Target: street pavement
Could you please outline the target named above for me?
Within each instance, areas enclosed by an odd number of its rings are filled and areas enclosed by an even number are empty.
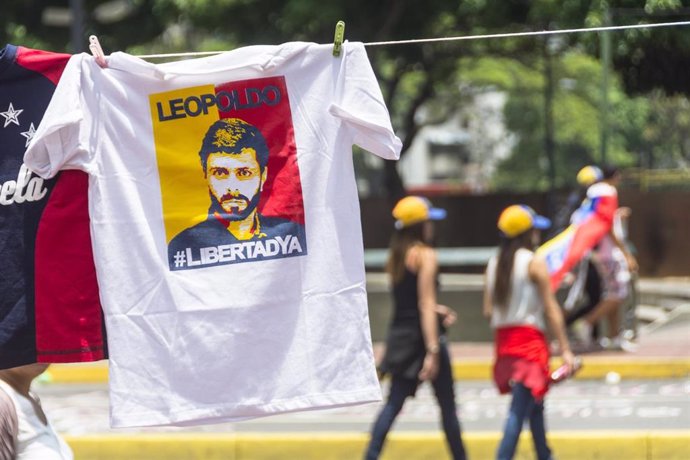
[[[680,305],[666,320],[646,325],[638,338],[635,351],[601,351],[583,355],[584,366],[578,378],[554,386],[548,395],[546,411],[550,430],[609,429],[690,429],[690,311],[687,305]],[[108,420],[107,363],[103,362],[85,367],[53,366],[56,377],[52,383],[43,383],[35,388],[58,430],[68,434],[113,433],[163,431],[171,428],[110,430]],[[509,396],[498,396],[490,379],[490,367],[493,356],[493,344],[486,342],[453,342],[449,346],[456,376],[456,393],[460,418],[466,431],[500,431],[509,401]],[[367,432],[380,407],[377,403],[360,406],[273,416],[234,424],[208,425],[181,429],[186,431],[237,432],[314,431],[337,432]],[[422,385],[416,398],[409,400],[395,428],[402,431],[438,430],[438,412],[428,385]],[[683,299],[690,299],[690,279],[648,281],[645,289],[671,293]],[[62,383],[59,372],[76,373],[95,369],[97,378],[88,384]],[[374,346],[377,356],[382,352],[382,343]],[[388,393],[384,383],[383,394]]]
[[[653,280],[642,286],[647,293],[659,293],[658,300],[649,295],[651,307],[660,307],[641,328],[634,351],[591,351],[583,355],[584,366],[576,378],[554,386],[546,398],[546,415],[549,438],[559,459],[574,460],[625,458],[629,460],[690,460],[690,279]],[[109,428],[109,402],[107,386],[107,362],[77,365],[53,365],[44,381],[35,387],[49,416],[59,431],[65,434],[79,460],[266,460],[270,459],[333,460],[361,458],[371,425],[381,407],[380,403],[267,417],[242,422],[178,428],[173,427],[116,429]],[[498,395],[489,377],[494,347],[488,342],[459,340],[449,344],[455,377],[458,411],[468,452],[473,459],[493,459],[511,397]],[[425,384],[405,406],[395,425],[382,460],[447,458],[439,424],[439,413],[429,386]],[[516,460],[534,458],[531,445],[524,434]],[[381,355],[382,343],[374,343],[375,354]],[[457,282],[468,283],[473,279],[458,278]],[[383,395],[387,394],[387,383],[383,381]],[[551,366],[559,365],[556,357]]]
[[[690,430],[690,378],[677,379],[625,381],[614,383],[599,380],[567,381],[553,387],[547,396],[546,415],[549,431],[570,430]],[[71,435],[169,432],[173,431],[226,433],[239,432],[318,432],[323,433],[368,432],[381,404],[370,404],[327,410],[303,412],[267,417],[241,422],[178,428],[110,429],[108,419],[109,402],[106,385],[66,385],[51,384],[35,387],[45,409],[58,431]],[[491,382],[457,382],[456,387],[456,399],[458,403],[458,414],[465,432],[500,431],[505,419],[510,397],[498,395]],[[422,385],[415,398],[408,400],[395,426],[397,432],[439,432],[439,413],[430,386]],[[387,394],[387,382],[383,383],[383,392]]]

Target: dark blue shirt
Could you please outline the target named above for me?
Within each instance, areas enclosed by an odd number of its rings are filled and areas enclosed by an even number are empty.
[[[85,353],[94,359],[103,358],[101,313],[89,234],[86,174],[69,170],[47,181],[34,174],[23,165],[23,155],[46,110],[60,76],[70,56],[8,45],[0,51],[0,257],[0,368],[8,368],[40,361],[51,362],[83,361]]]

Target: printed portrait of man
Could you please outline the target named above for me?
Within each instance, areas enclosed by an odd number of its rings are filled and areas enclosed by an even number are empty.
[[[260,215],[259,208],[264,185],[270,172],[268,167],[269,151],[265,138],[258,128],[238,118],[216,120],[208,129],[203,139],[199,154],[204,176],[206,180],[210,202],[207,219],[178,233],[169,243],[168,250],[171,268],[181,268],[178,254],[185,254],[187,266],[196,254],[203,263],[204,253],[202,248],[220,248],[221,254],[228,244],[251,241],[273,240],[274,244],[265,247],[258,243],[233,254],[232,261],[226,256],[226,261],[232,262],[253,259],[272,258],[302,253],[306,249],[303,225],[285,218]],[[287,242],[292,243],[293,251],[288,251]],[[216,258],[222,259],[215,251]]]

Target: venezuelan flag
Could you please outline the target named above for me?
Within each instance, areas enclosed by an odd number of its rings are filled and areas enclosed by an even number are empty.
[[[611,231],[615,212],[618,207],[618,200],[616,188],[604,182],[592,185],[587,192],[587,197],[579,208],[573,213],[570,226],[550,240],[545,243],[537,250],[537,254],[545,258],[550,275],[552,291],[556,291],[559,287],[563,278],[582,258],[590,250],[599,243],[604,236]]]

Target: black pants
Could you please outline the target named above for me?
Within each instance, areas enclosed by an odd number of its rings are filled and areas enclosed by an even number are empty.
[[[584,289],[587,295],[587,303],[575,311],[566,316],[566,325],[569,326],[577,320],[586,315],[594,309],[600,301],[602,292],[600,275],[594,264],[590,260],[588,263],[587,272]],[[593,330],[594,339],[598,335],[596,326]]]
[[[442,423],[448,445],[454,460],[466,460],[466,453],[462,442],[460,424],[457,416],[451,365],[447,348],[444,343],[440,348],[439,372],[436,379],[432,382],[433,389],[441,411]],[[401,410],[406,399],[415,393],[418,384],[417,380],[393,376],[387,401],[378,416],[374,424],[369,445],[365,456],[366,460],[376,460],[381,453],[386,437],[395,419]]]

